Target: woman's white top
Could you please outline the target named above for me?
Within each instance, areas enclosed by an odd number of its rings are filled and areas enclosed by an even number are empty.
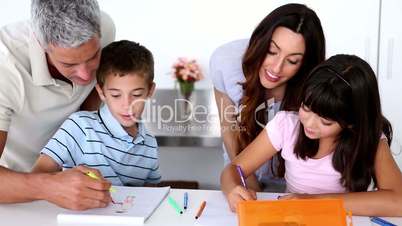
[[[242,39],[240,40],[236,40],[225,44],[217,48],[213,53],[210,59],[210,71],[209,76],[213,83],[215,89],[227,95],[235,105],[236,108],[239,109],[240,101],[243,95],[243,92],[241,84],[246,80],[242,69],[242,58],[248,46],[248,39]],[[268,162],[257,170],[256,175],[258,180],[265,186],[266,190],[273,191],[284,191],[284,179],[274,179]],[[275,114],[279,111],[280,106],[280,102],[274,102],[268,106],[268,120],[271,120]],[[225,147],[223,143],[224,154],[223,152],[224,162],[226,166],[230,161]],[[263,128],[266,125],[262,125]]]

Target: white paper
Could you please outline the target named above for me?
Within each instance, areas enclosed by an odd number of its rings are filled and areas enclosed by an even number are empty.
[[[111,193],[113,201],[117,203],[115,204],[110,203],[110,205],[104,208],[100,208],[82,211],[68,211],[58,214],[57,219],[59,224],[78,224],[82,225],[89,224],[120,225],[142,225],[152,214],[168,194],[171,187],[163,187],[159,188],[149,187],[133,187],[113,186],[116,191]]]

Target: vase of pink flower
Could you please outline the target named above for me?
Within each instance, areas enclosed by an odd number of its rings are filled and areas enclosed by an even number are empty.
[[[190,100],[192,93],[194,90],[194,86],[195,82],[201,80],[203,77],[203,75],[199,65],[195,59],[191,59],[180,57],[173,65],[173,77],[175,78],[178,85],[178,90],[180,102],[183,102],[184,108],[184,114],[187,115],[191,113],[191,100]]]

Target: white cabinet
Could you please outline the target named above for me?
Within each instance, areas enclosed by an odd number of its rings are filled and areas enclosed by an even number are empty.
[[[386,0],[381,2],[381,17],[379,51],[379,68],[378,79],[382,105],[382,109],[384,114],[391,122],[394,132],[393,141],[391,148],[394,156],[397,161],[400,168],[402,169],[402,96],[401,92],[402,88],[402,28],[400,23],[402,22],[402,2],[399,0]]]
[[[379,26],[380,0],[352,0],[354,1],[346,0],[331,1],[319,0],[298,0],[296,2],[304,4],[313,9],[317,14],[321,21],[326,40],[326,47],[327,57],[337,54],[351,54],[359,56],[368,62],[375,72],[377,69],[378,39]],[[294,2],[296,1],[278,1],[281,2]]]

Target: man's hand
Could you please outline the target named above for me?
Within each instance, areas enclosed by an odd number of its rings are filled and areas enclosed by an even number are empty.
[[[84,166],[77,166],[79,167],[53,174],[50,174],[46,181],[48,188],[44,190],[44,199],[64,208],[76,210],[82,210],[94,208],[106,207],[111,201],[111,197],[109,191],[111,184],[102,177],[98,170],[89,168]],[[100,179],[94,179],[86,175],[89,171],[97,175]]]

